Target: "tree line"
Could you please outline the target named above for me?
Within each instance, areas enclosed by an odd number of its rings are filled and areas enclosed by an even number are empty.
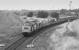
[[[3,10],[3,12],[1,9],[0,14],[2,15],[3,14],[6,16],[10,16],[8,15],[12,16],[11,15],[15,16],[19,16],[17,17],[22,16],[32,17],[36,16],[38,18],[47,18],[49,16],[55,18],[59,18],[59,13],[55,12],[53,12],[49,13],[48,11],[44,11],[42,10],[34,12],[36,11],[25,11],[27,10],[21,11],[10,11],[6,10],[8,11]],[[7,15],[5,15],[5,14],[6,14]]]
[[[48,13],[50,12],[46,11],[38,11],[35,15],[33,11],[31,11],[27,13],[26,12],[22,14],[22,16],[26,16],[31,17],[36,16],[38,18],[47,18],[49,16],[55,18],[59,18],[59,13],[55,12]]]

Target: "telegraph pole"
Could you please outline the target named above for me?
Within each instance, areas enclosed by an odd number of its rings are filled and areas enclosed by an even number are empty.
[[[72,8],[72,1],[69,1],[69,10],[73,9]]]
[[[69,1],[69,12],[71,15],[72,5],[72,1]],[[67,26],[70,22],[70,20],[68,20],[68,23]]]

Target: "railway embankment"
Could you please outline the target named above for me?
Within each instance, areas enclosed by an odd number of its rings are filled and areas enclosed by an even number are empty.
[[[52,33],[50,37],[49,44],[50,44],[49,47],[50,45],[49,49],[50,48],[53,50],[53,49],[58,50],[67,50],[65,49],[70,50],[79,50],[79,19],[68,23],[66,23],[59,26],[62,28],[57,29],[53,32]]]

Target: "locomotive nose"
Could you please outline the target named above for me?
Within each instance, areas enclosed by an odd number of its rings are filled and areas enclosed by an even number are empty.
[[[33,35],[30,33],[26,32],[22,32],[23,36],[26,37],[31,37]]]

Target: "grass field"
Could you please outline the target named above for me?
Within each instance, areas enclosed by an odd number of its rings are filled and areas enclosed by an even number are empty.
[[[13,15],[14,14],[9,14],[1,12],[0,13],[0,44],[4,43],[2,44],[9,43],[10,43],[12,39],[16,39],[17,36],[20,32],[21,34],[21,23],[19,19],[19,16]]]

